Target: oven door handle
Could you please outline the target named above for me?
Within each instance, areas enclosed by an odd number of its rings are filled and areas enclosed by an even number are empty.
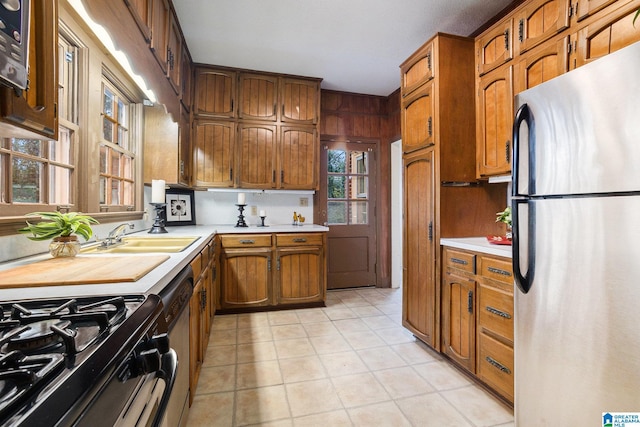
[[[162,366],[161,370],[157,371],[156,377],[163,379],[166,385],[162,396],[160,400],[159,406],[152,424],[153,427],[159,427],[162,423],[172,391],[175,382],[178,366],[178,360],[177,353],[172,349],[168,349],[170,350],[162,355]]]

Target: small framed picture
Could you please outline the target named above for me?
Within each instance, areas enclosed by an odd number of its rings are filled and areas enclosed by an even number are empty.
[[[166,225],[195,225],[195,217],[194,194],[194,190],[178,189],[173,188],[166,190]]]

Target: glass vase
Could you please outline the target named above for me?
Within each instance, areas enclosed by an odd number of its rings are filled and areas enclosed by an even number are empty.
[[[75,257],[79,253],[81,245],[79,240],[77,236],[66,236],[64,237],[57,237],[53,239],[49,246],[49,251],[51,255],[55,258],[60,257]]]

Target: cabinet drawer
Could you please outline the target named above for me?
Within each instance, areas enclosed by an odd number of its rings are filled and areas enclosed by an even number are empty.
[[[271,234],[240,234],[238,235],[224,235],[221,237],[222,247],[228,248],[253,247],[266,247],[271,246]]]
[[[471,273],[476,273],[476,255],[469,253],[448,248],[445,248],[444,253],[444,262],[446,267],[462,270]]]
[[[513,284],[513,275],[511,261],[509,260],[503,260],[487,257],[481,257],[480,275],[497,281],[509,284]]]
[[[479,336],[479,356],[477,366],[477,374],[480,379],[485,382],[506,398],[513,402],[514,385],[514,372],[513,368],[514,354],[512,348],[482,333]]]
[[[478,323],[481,329],[489,330],[510,341],[513,342],[514,327],[513,320],[513,294],[508,292],[481,284],[479,288],[478,319]]]
[[[315,233],[311,234],[296,233],[294,234],[276,234],[276,246],[296,246],[313,245],[315,246],[323,244],[323,238],[322,234]]]

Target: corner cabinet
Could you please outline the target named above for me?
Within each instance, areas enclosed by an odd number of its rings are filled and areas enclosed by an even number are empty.
[[[229,187],[259,189],[317,190],[319,183],[319,137],[320,79],[285,76],[274,74],[205,66],[197,66],[195,72],[195,95],[193,112],[194,116],[196,140],[206,144],[208,151],[197,143],[194,152],[195,185],[203,187]],[[216,119],[216,126],[234,129],[230,132],[211,137],[200,126]],[[216,157],[225,164],[224,168],[216,168],[213,179],[205,177],[212,155]],[[226,177],[221,177],[217,171],[223,169]]]
[[[326,259],[325,255],[326,233],[278,233],[274,234],[223,234],[220,238],[221,245],[219,285],[220,289],[218,306],[223,311],[241,311],[248,309],[293,307],[315,305],[322,305],[326,297]]]
[[[6,87],[0,87],[0,120],[51,139],[58,139],[58,116],[57,112],[58,94],[58,1],[35,1],[31,3],[30,18],[30,24],[28,78],[27,89],[19,91]]]

